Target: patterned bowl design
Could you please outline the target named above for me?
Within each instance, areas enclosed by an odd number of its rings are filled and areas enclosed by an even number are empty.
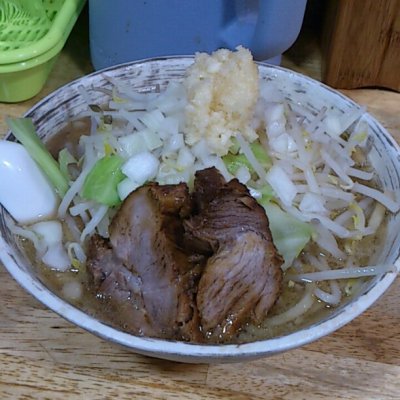
[[[8,228],[10,217],[4,209],[0,207],[0,259],[11,275],[18,281],[21,286],[49,308],[71,322],[105,339],[127,347],[137,353],[171,360],[196,363],[215,362],[235,362],[268,356],[304,345],[331,333],[352,320],[374,303],[386,290],[394,280],[397,274],[392,271],[372,279],[362,286],[359,293],[324,319],[290,334],[276,338],[239,345],[200,345],[138,337],[125,333],[106,325],[76,308],[54,294],[42,283],[10,232]],[[92,87],[108,89],[111,85],[108,76],[129,82],[131,86],[140,90],[153,90],[164,87],[171,80],[182,79],[186,69],[194,60],[190,57],[168,57],[123,64],[99,71],[70,83],[52,93],[27,112],[26,116],[33,118],[39,134],[45,140],[65,126],[68,119],[77,116],[86,109],[86,104],[78,89],[83,85],[88,91]],[[316,81],[283,68],[259,63],[259,71],[262,79],[276,81],[282,93],[288,101],[305,109],[307,115],[315,115],[321,107],[326,106],[340,112],[359,110],[360,106],[338,92]],[[371,161],[378,174],[381,186],[394,191],[398,200],[400,196],[400,148],[391,136],[373,117],[366,113],[363,117],[370,127],[371,135],[369,144]],[[398,266],[400,251],[400,217],[398,213],[389,217],[387,238],[379,251],[371,262],[386,262]],[[100,104],[105,101],[106,95],[96,91],[94,103]],[[5,139],[15,140],[10,132]]]

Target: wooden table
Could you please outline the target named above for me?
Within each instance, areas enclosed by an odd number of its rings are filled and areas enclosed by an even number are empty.
[[[400,279],[396,280],[388,292],[369,310],[350,324],[330,336],[297,350],[252,362],[227,365],[187,365],[143,357],[100,339],[67,322],[43,306],[14,282],[4,268],[0,265],[0,399],[194,399],[336,399],[400,399]],[[18,116],[51,91],[63,84],[90,71],[86,31],[78,24],[60,57],[43,91],[33,99],[20,104],[0,104],[0,136],[6,132],[4,115]],[[353,90],[344,93],[366,107],[400,142],[400,93],[376,90]],[[300,58],[293,53],[283,59],[284,65],[319,79],[318,54],[306,52]]]

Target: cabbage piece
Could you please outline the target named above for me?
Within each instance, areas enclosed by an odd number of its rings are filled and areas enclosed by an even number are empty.
[[[36,132],[36,130],[31,119],[29,118],[15,118],[7,117],[6,121],[15,137],[18,139],[48,178],[54,187],[57,194],[62,198],[68,189],[69,187],[68,182],[61,171],[57,162],[48,151],[40,139]]]
[[[232,175],[236,175],[239,168],[246,167],[252,175],[255,171],[252,165],[248,159],[243,153],[237,154],[233,154],[230,152],[222,158],[228,170]],[[271,159],[261,144],[257,142],[250,143],[250,147],[254,155],[257,160],[265,170],[268,170],[272,164]]]
[[[274,244],[284,259],[283,269],[288,268],[310,240],[313,233],[313,229],[311,225],[307,223],[298,220],[286,212],[285,212],[277,205],[271,202],[262,204],[265,210],[269,220],[269,226],[271,231]]]
[[[84,182],[81,194],[83,198],[96,201],[96,202],[110,206],[115,206],[120,204],[121,200],[118,194],[117,186],[126,177],[121,170],[121,167],[125,160],[121,157],[116,155],[109,155],[98,160],[88,174]]]
[[[275,197],[275,193],[271,186],[267,183],[264,186],[259,189],[258,190],[259,193],[261,197],[257,199],[260,204],[264,207]]]
[[[253,170],[252,169],[251,165],[244,154],[240,154],[236,155],[231,153],[229,153],[221,158],[223,159],[223,160],[228,170],[231,174],[236,175],[236,174],[240,167],[245,167],[249,170]]]

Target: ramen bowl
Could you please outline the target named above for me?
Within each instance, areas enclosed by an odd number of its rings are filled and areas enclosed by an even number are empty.
[[[104,339],[121,345],[139,354],[165,359],[193,363],[236,362],[269,356],[302,346],[332,333],[358,316],[382,296],[396,277],[400,253],[400,216],[397,212],[387,218],[386,237],[370,260],[371,264],[392,265],[393,269],[364,281],[354,294],[328,314],[290,333],[268,339],[239,344],[223,344],[219,345],[197,344],[135,336],[108,325],[77,308],[53,292],[43,281],[21,245],[10,229],[12,219],[5,209],[0,208],[0,259],[8,271],[23,288],[50,309],[72,323]],[[49,95],[27,112],[25,116],[32,118],[40,136],[45,142],[67,125],[68,121],[81,114],[87,109],[87,101],[82,94],[82,86],[89,91],[94,87],[108,90],[111,86],[110,77],[128,83],[138,90],[152,90],[165,87],[170,80],[182,80],[187,67],[193,63],[193,57],[168,57],[123,64],[93,73],[68,84]],[[314,80],[283,68],[260,63],[259,70],[261,79],[274,81],[284,97],[290,102],[306,110],[306,115],[315,115],[323,107],[334,109],[339,113],[359,112],[361,107],[343,95]],[[400,200],[400,157],[399,146],[386,130],[367,112],[362,117],[369,127],[369,159],[377,174],[380,187],[391,191]],[[107,90],[96,91],[96,105],[105,102]],[[5,140],[16,140],[10,132]]]

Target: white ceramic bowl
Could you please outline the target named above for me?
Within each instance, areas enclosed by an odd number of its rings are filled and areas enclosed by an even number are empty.
[[[6,268],[19,284],[45,305],[69,321],[103,338],[120,344],[138,353],[171,360],[200,363],[209,362],[234,362],[257,358],[271,355],[301,346],[329,334],[352,320],[374,303],[386,290],[396,277],[396,273],[390,272],[369,280],[349,302],[339,307],[330,315],[312,325],[285,336],[239,345],[200,345],[138,337],[125,333],[106,325],[74,307],[53,293],[41,282],[8,229],[10,218],[4,209],[0,208],[0,258]],[[132,86],[140,89],[166,85],[170,79],[182,79],[185,69],[193,62],[193,58],[172,57],[154,59],[125,64],[97,72],[66,85],[53,93],[40,102],[25,115],[33,119],[40,135],[45,141],[64,126],[68,118],[78,115],[86,108],[86,104],[78,91],[78,87],[82,85],[89,89],[93,86],[100,87],[109,87],[110,83],[104,76],[108,76],[129,81]],[[287,99],[314,113],[323,106],[332,107],[343,112],[361,108],[348,98],[316,81],[296,73],[278,67],[260,64],[259,69],[262,78],[276,81]],[[370,115],[365,114],[364,118],[370,126],[371,162],[377,171],[382,187],[396,192],[396,198],[400,199],[400,148],[386,130]],[[389,216],[387,237],[380,250],[370,262],[397,264],[400,253],[400,214]],[[106,97],[99,93],[95,103],[101,104]],[[9,133],[7,140],[14,140]]]

